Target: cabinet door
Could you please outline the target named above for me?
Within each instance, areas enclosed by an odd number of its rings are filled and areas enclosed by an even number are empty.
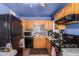
[[[61,18],[64,17],[65,13],[65,9],[64,8],[60,10],[59,10],[55,16],[53,17],[57,20]]]
[[[46,47],[49,53],[49,43],[47,38]]]
[[[41,36],[42,37],[34,37],[33,42],[33,47],[36,48],[46,48],[46,38]]]
[[[65,30],[66,29],[66,25],[62,25],[54,24],[56,25],[56,29],[61,30]]]
[[[75,14],[79,14],[79,3],[75,3]]]
[[[46,37],[42,37],[40,38],[41,40],[40,44],[41,42],[41,48],[46,48]]]
[[[34,37],[33,42],[33,47],[36,48],[41,48],[41,39],[38,37]]]
[[[58,16],[57,19],[59,19],[65,16],[63,15],[65,14],[64,11],[65,13],[64,9],[62,9],[58,12]]]
[[[51,44],[48,38],[47,37],[47,42],[46,47],[50,55],[51,51]]]
[[[75,12],[75,4],[73,3],[68,4],[64,9],[65,9],[65,16],[70,14],[74,14]]]

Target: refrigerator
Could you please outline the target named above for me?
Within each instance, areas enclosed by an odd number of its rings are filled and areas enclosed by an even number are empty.
[[[13,48],[16,48],[17,48],[18,43],[17,43],[19,40],[20,42],[20,40],[22,36],[22,27],[21,20],[15,16],[10,14],[0,14],[0,48],[3,47],[5,47],[7,43],[12,43]],[[17,42],[14,42],[16,39]],[[15,44],[15,45],[14,46],[14,44]],[[16,46],[16,47],[15,47],[15,46]]]

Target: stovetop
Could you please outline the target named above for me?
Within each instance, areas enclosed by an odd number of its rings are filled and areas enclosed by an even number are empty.
[[[60,47],[65,48],[79,48],[79,44],[62,44],[62,46]]]

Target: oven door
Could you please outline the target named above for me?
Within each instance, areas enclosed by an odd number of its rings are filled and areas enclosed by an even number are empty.
[[[25,48],[33,48],[33,37],[25,37]]]

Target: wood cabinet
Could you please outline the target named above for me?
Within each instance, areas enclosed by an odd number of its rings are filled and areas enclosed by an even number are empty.
[[[46,37],[44,36],[34,36],[33,41],[33,48],[46,48]]]
[[[79,4],[79,3],[70,3],[68,4],[63,8],[58,11],[55,15],[54,17],[56,21],[57,20],[58,20],[65,16],[69,15],[70,14],[76,14],[74,13],[79,14],[79,6],[78,8]]]
[[[52,47],[51,42],[47,37],[46,42],[46,47],[48,51],[49,55],[51,55],[51,51]]]
[[[72,3],[68,4],[68,5],[64,7],[65,14],[62,16],[67,16],[68,15],[76,13],[75,12],[75,4],[73,3]]]
[[[75,3],[75,14],[79,14],[79,3]]]
[[[28,19],[30,20],[26,19],[22,19],[23,31],[29,30],[33,30],[33,25],[35,24],[44,25],[46,31],[47,30],[52,30],[53,25],[52,27],[52,21],[50,20],[32,20]]]
[[[64,17],[65,13],[65,11],[66,10],[62,9],[60,10],[56,13],[54,17],[56,21],[57,20],[61,18]]]
[[[56,24],[55,27],[56,29],[61,30],[65,30],[66,29],[66,25],[62,24],[60,25]]]

